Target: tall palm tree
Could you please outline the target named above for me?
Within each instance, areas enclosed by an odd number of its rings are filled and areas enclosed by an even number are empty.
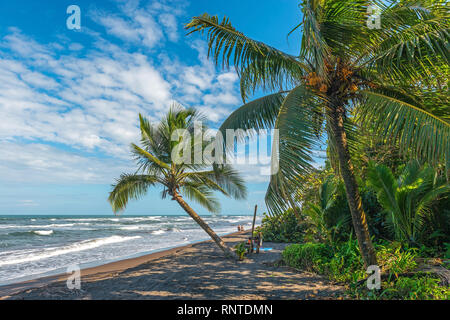
[[[246,197],[246,188],[238,173],[229,166],[224,166],[213,171],[210,165],[201,158],[199,162],[194,160],[195,152],[200,151],[201,157],[208,146],[205,142],[205,138],[207,127],[202,123],[200,130],[196,125],[197,121],[205,120],[193,109],[183,109],[175,104],[157,126],[152,126],[146,118],[140,115],[141,147],[135,144],[131,144],[132,151],[138,164],[138,169],[136,173],[128,174],[122,174],[110,193],[109,201],[115,213],[124,209],[130,199],[138,199],[145,195],[149,187],[160,185],[163,189],[161,195],[164,199],[168,195],[182,207],[216,243],[224,252],[226,256],[234,258],[235,254],[224,242],[186,202],[182,195],[198,203],[211,212],[220,212],[220,205],[217,199],[213,196],[213,192],[217,191],[227,196],[242,199]]]
[[[273,214],[278,213],[295,204],[292,195],[302,187],[302,177],[312,170],[312,153],[326,133],[329,153],[343,178],[352,219],[360,250],[366,265],[376,264],[376,255],[372,245],[351,159],[353,147],[358,139],[358,126],[373,126],[382,139],[399,139],[404,152],[410,152],[433,163],[445,162],[448,168],[450,161],[450,116],[447,90],[449,63],[448,39],[449,35],[449,11],[444,0],[382,1],[376,3],[381,11],[381,29],[369,28],[367,22],[371,17],[373,1],[353,0],[303,0],[300,6],[304,19],[293,29],[302,31],[301,48],[298,56],[288,54],[248,37],[234,28],[228,19],[206,14],[193,18],[185,27],[190,33],[199,32],[207,35],[210,57],[225,68],[234,65],[240,77],[241,96],[245,104],[232,113],[222,125],[221,130],[238,128],[245,129],[275,128],[279,130],[279,143],[273,154],[273,161],[279,161],[278,172],[273,174],[266,196],[266,203]],[[247,103],[248,96],[261,89],[271,94]]]

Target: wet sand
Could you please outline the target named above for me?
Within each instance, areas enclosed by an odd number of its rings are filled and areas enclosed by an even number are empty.
[[[210,240],[134,258],[123,260],[96,267],[81,270],[81,289],[69,290],[66,285],[67,275],[63,274],[0,287],[0,299],[70,299],[93,300],[136,299],[289,299],[334,299],[344,296],[344,287],[333,284],[323,277],[313,274],[278,265],[281,258],[281,253],[286,244],[264,243],[264,247],[272,250],[251,255],[243,261],[236,262],[225,258],[220,249]],[[247,239],[249,231],[231,234],[223,238],[230,247]]]

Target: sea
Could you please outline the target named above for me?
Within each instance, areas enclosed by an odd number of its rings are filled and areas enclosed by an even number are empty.
[[[208,235],[187,215],[151,216],[131,216],[127,215],[115,216],[69,216],[65,215],[57,216],[52,215],[26,216],[10,215],[0,217],[0,285],[4,285],[66,272],[68,267],[75,265],[82,268],[92,267],[123,259],[136,257],[170,248],[210,239]],[[219,235],[225,235],[237,231],[237,226],[242,225],[247,229],[251,228],[253,216],[237,216],[215,215],[202,217]],[[262,218],[257,216],[256,225],[260,224]]]

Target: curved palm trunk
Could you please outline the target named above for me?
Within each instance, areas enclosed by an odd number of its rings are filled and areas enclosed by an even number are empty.
[[[183,199],[178,193],[174,193],[173,197],[178,203],[200,226],[214,241],[223,251],[227,257],[232,258],[237,260],[237,257],[233,251],[229,248],[228,248],[224,242],[209,226]]]
[[[335,140],[337,149],[341,174],[343,178],[349,207],[351,212],[352,220],[356,236],[357,236],[359,247],[366,267],[370,265],[377,265],[376,254],[372,244],[369,232],[365,213],[362,204],[348,148],[347,139],[344,127],[344,114],[345,110],[343,106],[337,106],[329,113],[331,125]]]

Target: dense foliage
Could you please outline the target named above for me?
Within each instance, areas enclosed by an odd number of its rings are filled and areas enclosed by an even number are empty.
[[[441,0],[406,1],[303,0],[300,5],[303,20],[291,31],[300,30],[302,35],[299,55],[291,55],[248,37],[234,28],[229,19],[205,14],[195,17],[185,27],[191,32],[206,34],[210,58],[224,67],[234,65],[240,77],[240,88],[244,105],[237,109],[224,121],[219,130],[236,129],[251,130],[278,128],[279,136],[273,145],[276,172],[272,173],[265,199],[269,212],[260,229],[266,241],[297,242],[283,251],[284,262],[292,266],[327,275],[332,280],[349,284],[355,297],[366,298],[444,299],[449,289],[440,287],[435,279],[426,275],[405,276],[405,272],[416,270],[417,257],[442,257],[448,255],[450,228],[450,114],[448,106],[449,61],[448,46],[449,17],[448,2]],[[364,291],[358,282],[367,276],[363,267],[378,264],[386,276],[381,291]],[[367,14],[374,3],[379,7],[383,22],[383,28],[367,28]],[[326,142],[327,148],[327,162],[324,170],[319,170],[313,165],[315,152]],[[247,103],[248,97],[261,89],[269,94]],[[246,135],[237,136],[238,141],[245,141]]]
[[[386,245],[376,245],[378,259],[382,273],[386,276],[382,279],[381,290],[368,290],[364,280],[367,276],[356,241],[351,240],[334,246],[322,243],[307,243],[290,245],[283,252],[283,260],[289,266],[325,275],[331,280],[347,285],[349,294],[354,298],[367,299],[450,299],[449,289],[440,285],[440,279],[435,276],[419,272],[410,277],[402,275],[415,270],[418,266],[417,261],[418,255],[416,249],[404,248],[398,243],[390,243]]]
[[[325,275],[333,281],[345,284],[351,297],[362,299],[449,299],[449,288],[441,285],[438,277],[417,270],[420,261],[436,257],[443,267],[449,268],[450,251],[449,184],[442,172],[416,160],[401,165],[391,159],[390,166],[369,161],[358,170],[365,180],[360,178],[362,203],[367,214],[369,228],[373,237],[379,266],[383,276],[380,290],[368,290],[364,281],[367,277],[362,258],[350,222],[351,216],[346,200],[345,190],[339,177],[334,175],[328,164],[325,169],[316,171],[305,188],[308,192],[299,194],[305,200],[303,206],[295,211],[289,210],[280,215],[264,218],[260,229],[265,236],[266,241],[288,242],[295,243],[287,247],[283,253],[283,261],[289,266]]]
[[[438,174],[430,166],[421,166],[417,160],[412,160],[401,171],[400,175],[396,178],[391,169],[384,165],[376,165],[370,162],[368,173],[368,183],[377,194],[378,201],[380,202],[386,213],[386,224],[392,231],[393,237],[397,240],[405,242],[411,245],[416,245],[424,242],[432,237],[445,239],[449,237],[441,232],[446,228],[445,225],[439,226],[439,220],[437,217],[443,212],[433,212],[432,207],[433,202],[437,201],[442,197],[447,197],[450,193],[450,185],[446,180],[446,178]],[[434,230],[432,226],[428,222],[436,221],[435,227],[439,227]]]
[[[398,166],[397,173],[385,165],[370,162],[364,170],[365,174],[364,185],[361,181],[360,192],[370,231],[376,241],[383,240],[399,241],[414,247],[428,246],[442,251],[446,243],[450,242],[450,184],[442,173],[425,164],[420,164],[416,159],[404,165]],[[268,239],[279,242],[291,242],[303,240],[307,241],[328,242],[332,243],[346,241],[353,232],[351,225],[351,216],[342,182],[337,176],[330,174],[321,176],[322,184],[315,182],[310,187],[308,199],[301,208],[295,210],[288,210],[282,214],[265,218],[261,229]],[[329,172],[327,168],[322,172]]]
[[[262,221],[262,225],[256,228],[256,232],[261,232],[263,237],[264,241],[275,242],[286,242],[290,243],[295,242],[299,242],[303,241],[305,231],[305,227],[299,223],[299,221],[295,215],[293,210],[289,209],[282,214],[278,216],[273,217],[265,215]]]
[[[304,0],[299,5],[302,18],[292,31],[301,31],[300,53],[294,55],[283,52],[262,42],[254,40],[237,30],[227,17],[220,18],[206,13],[193,18],[185,27],[191,33],[204,34],[208,44],[208,56],[225,68],[234,65],[240,77],[240,90],[244,105],[237,109],[224,122],[219,129],[223,134],[228,129],[243,129],[237,140],[246,141],[245,130],[278,129],[279,137],[273,143],[278,163],[272,175],[266,195],[266,204],[271,214],[280,214],[287,209],[304,206],[303,200],[293,197],[296,192],[305,188],[306,177],[315,171],[313,154],[324,142],[322,137],[327,136],[328,156],[335,172],[342,177],[354,232],[366,265],[377,263],[367,215],[362,204],[360,190],[365,185],[359,165],[366,159],[355,159],[367,127],[379,140],[362,147],[378,155],[371,158],[399,164],[396,154],[427,161],[434,166],[443,165],[448,170],[450,166],[450,115],[448,109],[448,81],[450,56],[448,46],[450,20],[447,0],[402,0],[380,1],[330,0]],[[327,230],[328,205],[333,203],[335,199],[324,194],[323,199],[331,202],[309,203],[309,223],[318,230],[312,237],[333,241],[335,230]],[[368,28],[368,12],[372,11],[375,4],[383,21],[380,28]],[[247,102],[248,98],[259,90],[267,92],[266,96]],[[412,230],[401,236],[411,242],[417,241]],[[381,142],[390,152],[383,160],[382,149],[376,145]],[[387,141],[396,144],[391,148]]]

